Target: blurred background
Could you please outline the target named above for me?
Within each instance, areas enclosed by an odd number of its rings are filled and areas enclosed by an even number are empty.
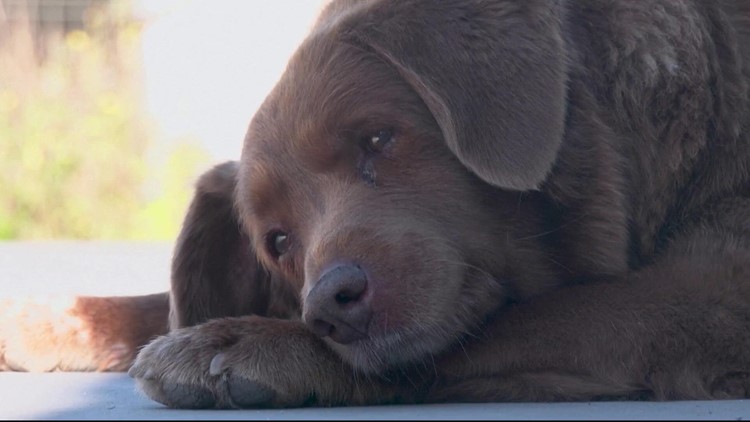
[[[252,116],[281,74],[290,55],[308,31],[325,0],[0,0],[0,240],[100,239],[117,240],[173,240],[178,231],[198,174],[219,162],[240,157],[243,135]]]

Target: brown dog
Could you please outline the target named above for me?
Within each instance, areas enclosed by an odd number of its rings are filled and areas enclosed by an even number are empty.
[[[588,400],[606,398],[696,399],[750,396],[750,138],[750,63],[750,6],[744,1],[484,0],[339,0],[329,5],[250,125],[240,162],[220,165],[201,178],[176,248],[169,310],[171,331],[143,347],[129,372],[153,400],[175,407],[234,407],[514,400]]]

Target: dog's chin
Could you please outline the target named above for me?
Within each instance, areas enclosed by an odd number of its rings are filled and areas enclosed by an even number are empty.
[[[356,370],[365,374],[373,374],[384,373],[391,369],[408,365],[417,362],[435,350],[437,345],[423,338],[408,336],[398,332],[394,332],[383,336],[370,337],[347,344],[336,343],[329,338],[325,339],[333,350],[337,352],[340,356]]]
[[[502,284],[487,273],[471,270],[458,277],[462,282],[454,295],[445,295],[440,307],[423,308],[421,313],[412,308],[412,314],[398,325],[390,324],[386,328],[381,324],[371,324],[369,336],[347,344],[337,343],[329,337],[324,338],[331,348],[346,362],[361,373],[370,374],[384,373],[394,369],[423,364],[432,361],[432,357],[459,343],[476,328],[479,322],[505,301],[505,290]]]
[[[419,364],[459,340],[461,330],[454,331],[421,325],[421,326],[404,327],[364,338],[347,344],[337,343],[326,336],[325,340],[336,353],[356,370],[364,374],[370,375],[388,372],[393,369]]]

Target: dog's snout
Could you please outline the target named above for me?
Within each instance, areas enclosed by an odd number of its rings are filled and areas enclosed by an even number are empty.
[[[303,319],[313,332],[322,337],[329,336],[333,340],[339,343],[346,344],[367,337],[367,328],[371,318],[372,311],[365,295],[368,285],[367,276],[359,266],[350,264],[343,264],[335,267],[327,271],[322,275],[305,300]]]

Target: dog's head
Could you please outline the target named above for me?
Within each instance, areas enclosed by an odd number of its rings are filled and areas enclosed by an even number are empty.
[[[551,169],[563,133],[565,71],[558,20],[552,2],[404,1],[337,2],[327,9],[311,34],[292,58],[284,75],[253,119],[245,141],[236,194],[240,216],[265,267],[294,284],[300,295],[304,321],[353,365],[365,371],[375,371],[438,352],[469,331],[510,295],[530,295],[544,288],[546,270],[534,247],[520,239],[537,228],[540,217],[524,206],[535,193],[520,193],[537,187]]]

